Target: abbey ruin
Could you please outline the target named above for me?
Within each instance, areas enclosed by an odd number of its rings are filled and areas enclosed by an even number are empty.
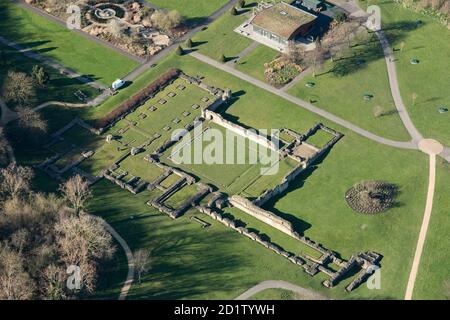
[[[191,210],[195,210],[245,236],[302,268],[308,274],[313,276],[320,272],[328,276],[323,285],[330,288],[335,286],[357,268],[359,273],[346,288],[347,292],[353,290],[366,280],[379,265],[382,255],[371,251],[356,253],[347,260],[342,259],[336,252],[326,248],[321,244],[297,232],[291,222],[262,207],[269,201],[281,197],[303,173],[328,152],[344,135],[319,123],[302,134],[288,128],[280,129],[279,136],[269,137],[230,121],[220,111],[221,107],[232,99],[231,91],[207,85],[201,79],[189,76],[177,70],[153,87],[149,94],[132,99],[138,103],[129,104],[122,113],[118,113],[104,122],[104,126],[95,128],[76,119],[54,134],[54,139],[48,148],[64,140],[62,135],[74,126],[80,126],[101,139],[105,146],[117,151],[120,155],[109,167],[103,170],[95,177],[83,173],[93,183],[104,178],[133,194],[147,191],[157,195],[146,203],[173,219],[180,218]],[[211,123],[272,151],[277,154],[279,161],[287,159],[295,164],[274,186],[266,189],[253,199],[241,193],[229,194],[219,185],[205,181],[189,170],[172,163],[171,156],[172,149],[186,136],[198,126]],[[267,240],[258,233],[239,225],[227,212],[227,208],[236,208],[245,213],[280,231],[318,253],[319,258],[307,254],[297,255],[287,251],[280,246]],[[150,134],[142,124],[149,119],[178,95],[186,94],[189,86],[201,89],[204,95],[198,102],[185,108],[181,105],[180,114],[169,122],[159,124],[162,129]],[[83,172],[79,165],[97,154],[95,149],[80,149],[80,154],[61,167],[56,164],[76,147],[69,148],[42,163],[39,167],[53,177],[60,179],[68,172]],[[310,138],[320,131],[327,134],[331,138],[325,144],[319,147],[309,142]],[[171,199],[185,188],[196,188],[182,203],[170,204]],[[199,216],[193,216],[190,221],[198,223],[204,228],[211,226]],[[141,134],[143,140],[124,139],[130,131]],[[133,167],[128,165],[129,161],[138,163],[145,171],[132,172]],[[175,129],[180,129],[176,134],[168,135]]]

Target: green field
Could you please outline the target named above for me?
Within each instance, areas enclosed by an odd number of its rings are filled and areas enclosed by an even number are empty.
[[[441,115],[437,109],[443,106],[450,109],[450,97],[449,93],[450,79],[447,72],[450,68],[450,30],[435,20],[428,17],[403,8],[390,1],[370,1],[369,4],[378,4],[382,10],[382,21],[388,38],[394,48],[399,49],[402,42],[404,43],[404,49],[395,51],[396,63],[402,98],[413,121],[418,130],[426,137],[432,137],[447,145],[450,145],[450,112]],[[409,64],[411,59],[418,59],[420,63],[416,65]],[[417,93],[417,98],[413,106],[412,97],[413,93]],[[423,20],[422,26],[417,27],[417,20]]]
[[[208,26],[206,30],[195,35],[192,40],[195,48],[199,52],[212,58],[218,60],[224,55],[226,59],[231,59],[236,56],[253,42],[252,40],[240,35],[233,30],[245,21],[245,20],[249,18],[246,14],[242,14],[234,16],[229,13],[227,13]]]
[[[74,79],[68,78],[60,74],[59,72],[52,68],[42,65],[48,74],[50,79],[45,88],[36,88],[36,101],[32,101],[35,106],[48,101],[61,101],[73,103],[84,103],[73,94],[79,90],[83,92],[86,95],[87,99],[92,99],[98,94],[98,90],[95,89]],[[0,89],[3,85],[3,83],[8,71],[24,72],[30,76],[33,66],[41,64],[37,61],[27,57],[16,50],[0,43],[1,60],[0,65]]]
[[[177,10],[180,14],[189,19],[203,19],[209,16],[219,9],[229,1],[225,0],[145,0],[148,2],[161,8],[168,10]]]
[[[413,297],[415,299],[450,299],[450,294],[449,287],[445,288],[445,282],[450,283],[450,271],[448,267],[448,263],[450,259],[450,252],[448,249],[450,245],[450,234],[448,231],[449,227],[448,210],[450,206],[450,186],[448,182],[450,181],[450,165],[442,160],[438,160],[436,185],[435,194],[433,205],[433,210],[418,274],[416,280]]]
[[[53,58],[65,66],[74,70],[83,75],[88,76],[106,85],[110,85],[114,80],[125,75],[138,66],[138,63],[112,50],[67,29],[36,14],[20,7],[7,1],[3,1],[0,5],[0,35],[23,46],[27,47],[46,56]]]
[[[236,65],[236,69],[240,71],[250,75],[255,78],[262,81],[266,81],[265,75],[264,73],[265,69],[264,64],[272,61],[281,54],[279,52],[263,45],[258,45],[258,47],[247,55],[241,58]]]
[[[321,108],[345,119],[375,134],[391,139],[404,141],[411,140],[400,119],[391,95],[386,66],[378,40],[368,45],[360,45],[354,48],[352,55],[347,55],[334,64],[328,61],[323,70],[317,73],[315,78],[311,75],[307,75],[291,88],[289,89],[289,93],[310,102]],[[337,65],[351,72],[343,76],[337,76],[332,71]],[[376,106],[380,106],[385,114],[377,118],[374,115],[373,110]],[[364,94],[374,95],[370,101],[364,100]],[[314,88],[309,88],[304,85],[309,82],[315,83]],[[357,59],[365,59],[364,63],[358,67]]]
[[[212,122],[204,123],[202,128],[206,130],[195,136],[196,132],[190,135],[187,142],[182,140],[165,153],[166,161],[169,165],[180,166],[220,188],[233,194],[241,191],[240,186],[249,183],[278,162],[278,153],[272,152],[263,146],[252,143],[248,140]],[[195,150],[201,152],[202,157],[200,162],[196,160]],[[260,156],[260,154],[268,155],[267,164]],[[171,160],[183,158],[183,163],[179,164]],[[216,146],[211,143],[216,142],[221,143],[221,146]],[[275,175],[281,180],[279,174]],[[201,148],[196,148],[196,145],[201,146]],[[268,162],[273,159],[274,163]]]
[[[324,288],[320,283],[326,278],[320,274],[312,278],[290,262],[246,238],[203,216],[204,221],[212,223],[212,227],[204,229],[189,220],[190,213],[174,221],[145,204],[152,196],[147,192],[135,196],[104,180],[94,186],[95,199],[90,208],[91,212],[105,217],[118,231],[133,249],[146,248],[153,253],[153,269],[144,279],[142,285],[133,285],[130,298],[232,299],[262,280],[275,279],[285,280],[336,298],[403,298],[410,267],[422,218],[427,186],[427,157],[418,152],[396,149],[370,141],[232,76],[221,72],[188,56],[178,57],[173,54],[143,75],[142,79],[152,80],[170,67],[178,67],[188,74],[203,75],[206,83],[238,93],[226,108],[226,117],[253,128],[289,128],[303,133],[319,121],[346,135],[322,161],[299,177],[285,195],[274,203],[268,203],[267,208],[291,221],[305,221],[300,227],[304,234],[348,259],[350,255],[360,251],[373,250],[382,254],[382,289],[370,291],[363,286],[350,293],[344,292],[345,281],[332,290]],[[397,206],[384,214],[373,216],[360,215],[352,211],[345,202],[344,193],[356,182],[372,179],[384,180],[397,184],[401,191]],[[125,98],[129,93],[139,89],[139,83],[135,83],[114,97],[115,101]],[[435,210],[445,210],[447,203],[437,202]],[[96,112],[103,112],[109,108],[101,106]],[[130,220],[131,215],[142,218]],[[28,159],[22,155],[17,160]],[[41,183],[46,180],[40,176]]]

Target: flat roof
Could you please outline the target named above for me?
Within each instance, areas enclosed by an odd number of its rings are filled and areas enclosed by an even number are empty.
[[[291,37],[294,32],[303,25],[311,22],[317,18],[316,16],[299,8],[293,6],[283,2],[280,2],[257,13],[251,23],[256,26],[287,39]]]

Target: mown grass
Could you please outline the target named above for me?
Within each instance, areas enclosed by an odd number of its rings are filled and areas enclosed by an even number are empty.
[[[203,229],[188,220],[190,213],[175,221],[157,212],[145,204],[151,196],[146,192],[135,196],[104,180],[94,186],[95,196],[90,208],[91,212],[102,216],[112,223],[133,249],[146,248],[153,253],[153,269],[144,279],[143,283],[132,287],[131,298],[174,299],[233,298],[260,281],[271,279],[282,279],[336,298],[403,298],[407,280],[423,213],[427,184],[427,157],[417,152],[392,148],[370,141],[232,76],[221,72],[188,56],[179,57],[174,55],[164,60],[157,68],[148,71],[144,76],[149,80],[170,67],[178,67],[188,74],[205,76],[204,81],[217,87],[230,88],[234,93],[233,99],[222,111],[227,119],[255,128],[289,128],[303,133],[317,122],[322,122],[346,135],[317,165],[306,171],[282,197],[266,205],[269,209],[298,225],[306,235],[346,258],[360,251],[373,250],[382,254],[382,290],[369,290],[363,286],[348,294],[343,290],[350,278],[331,290],[325,288],[320,284],[325,278],[322,274],[311,278],[298,267],[248,239],[202,216],[206,221],[213,223],[211,228]],[[401,192],[396,207],[381,215],[368,216],[355,213],[346,204],[344,196],[347,189],[360,180],[385,180],[398,185]],[[137,89],[134,84],[122,91],[121,96]],[[436,203],[437,208],[445,208],[446,203]],[[129,219],[132,214],[136,219]]]
[[[203,19],[209,16],[216,11],[220,9],[224,5],[229,1],[225,0],[146,0],[146,1],[159,7],[168,10],[177,10],[180,14],[189,19]]]
[[[387,71],[381,48],[377,39],[373,39],[370,44],[361,44],[353,48],[352,53],[343,55],[339,60],[334,63],[328,61],[322,70],[317,73],[316,78],[311,74],[307,75],[287,91],[293,95],[308,101],[321,108],[345,119],[375,134],[391,139],[404,141],[411,140],[395,108],[389,85]],[[375,106],[380,106],[383,111],[383,116],[375,117],[374,110]],[[365,94],[369,94],[374,97],[368,102],[364,99]],[[345,75],[336,75],[337,68],[344,70]],[[305,85],[312,81],[315,85],[312,89]],[[361,59],[365,60],[359,67],[357,61]]]
[[[240,71],[250,75],[255,78],[262,81],[266,81],[265,75],[264,73],[265,69],[264,64],[272,61],[281,54],[279,52],[263,45],[258,45],[258,47],[247,55],[241,58],[236,65],[236,69]]]
[[[0,5],[0,14],[2,18],[0,21],[0,35],[12,41],[18,42],[21,45],[46,56],[53,58],[65,66],[70,68],[82,74],[90,77],[106,85],[110,85],[114,80],[125,75],[138,66],[138,63],[112,50],[67,29],[32,12],[22,8],[8,1],[3,1]]]
[[[239,53],[250,45],[253,41],[234,32],[234,29],[244,22],[249,17],[244,13],[234,16],[229,13],[225,13],[223,16],[208,26],[206,30],[195,35],[192,40],[194,44],[194,48],[193,49],[216,60],[220,61],[221,57],[224,56],[226,60],[236,57]]]
[[[416,280],[413,296],[414,299],[450,299],[450,293],[449,289],[450,283],[450,271],[448,267],[450,259],[450,252],[448,249],[450,245],[450,240],[448,212],[450,205],[450,186],[448,182],[450,181],[450,165],[439,158],[437,168],[437,173],[436,186],[432,214],[423,253],[419,267],[419,271]]]
[[[437,108],[444,106],[450,109],[450,97],[449,93],[450,81],[448,74],[450,67],[450,30],[432,18],[401,7],[392,1],[372,1],[368,3],[381,6],[383,27],[387,36],[395,50],[396,64],[402,97],[409,113],[417,129],[426,137],[432,137],[447,145],[450,145],[450,112],[440,114]],[[420,63],[414,66],[410,63],[411,59],[418,59]],[[424,23],[420,26],[416,26],[418,19]],[[413,104],[413,92],[418,96]],[[400,51],[402,41],[405,47]]]
[[[44,88],[36,87],[36,99],[32,102],[34,106],[49,101],[60,101],[74,103],[84,103],[73,94],[80,90],[86,95],[87,99],[95,98],[99,91],[86,84],[83,84],[77,80],[66,77],[54,69],[41,64],[37,61],[28,57],[14,49],[0,43],[1,60],[0,65],[0,88],[2,87],[8,71],[23,72],[31,75],[32,68],[36,65],[41,65],[49,75],[49,81]]]

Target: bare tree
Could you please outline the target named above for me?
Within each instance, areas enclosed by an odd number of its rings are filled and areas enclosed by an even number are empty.
[[[33,298],[34,285],[28,274],[24,271],[23,262],[23,257],[19,254],[9,249],[8,247],[3,245],[0,249],[0,300],[25,300]]]
[[[3,85],[2,92],[3,97],[6,102],[11,102],[16,104],[20,106],[25,106],[32,102],[36,96],[33,79],[26,74],[21,72],[10,71],[7,75]]]
[[[326,59],[326,52],[322,45],[321,40],[317,39],[315,44],[316,44],[314,49],[310,51],[305,51],[303,56],[303,60],[309,65],[312,67],[312,71],[313,77],[316,77],[316,70],[323,65]]]
[[[0,127],[0,166],[8,163],[8,156],[7,149],[9,144],[7,140],[2,127]]]
[[[166,31],[170,31],[174,28],[178,27],[182,24],[184,19],[183,18],[179,13],[179,12],[174,10],[166,13],[160,10],[156,10],[152,15],[151,18],[152,24],[157,27],[161,29]]]
[[[63,268],[59,267],[54,264],[51,264],[43,270],[42,275],[43,281],[42,285],[42,289],[46,299],[55,300],[61,300],[67,297],[66,293],[64,289],[64,282],[66,275]]]
[[[89,185],[80,175],[76,175],[65,182],[60,188],[61,192],[63,193],[66,200],[70,203],[77,214],[84,208],[85,203],[92,195]]]
[[[29,191],[30,187],[30,182],[34,175],[33,171],[27,167],[18,166],[14,163],[3,169],[0,169],[0,193],[7,197],[17,198],[21,194]]]
[[[82,279],[83,287],[87,292],[93,292],[95,288],[95,282],[97,274],[97,267],[98,263],[104,260],[110,259],[114,253],[115,249],[112,243],[112,237],[105,229],[100,221],[88,215],[76,216],[70,216],[61,218],[55,226],[56,234],[56,240],[58,245],[61,260],[67,265],[75,265],[80,267]]]
[[[42,118],[40,114],[31,108],[27,107],[22,107],[17,110],[17,113],[20,126],[25,129],[28,129],[39,132],[46,133],[48,128],[47,129],[47,124]]]
[[[140,249],[136,251],[135,251],[133,255],[136,274],[138,278],[138,282],[140,285],[142,275],[146,273],[150,270],[151,266],[151,256],[149,250]]]

